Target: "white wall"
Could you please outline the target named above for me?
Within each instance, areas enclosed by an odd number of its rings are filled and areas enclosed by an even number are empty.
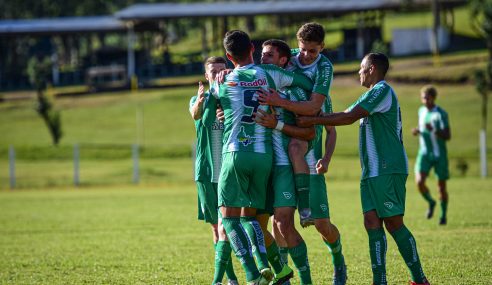
[[[420,53],[428,53],[432,52],[432,28],[414,28],[412,29],[393,29],[392,34],[391,50],[391,54],[395,56],[408,55]],[[444,50],[448,48],[450,40],[449,32],[444,27],[440,27],[438,31],[438,42],[440,50]]]

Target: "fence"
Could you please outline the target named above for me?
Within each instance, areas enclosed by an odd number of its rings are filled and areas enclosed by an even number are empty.
[[[71,146],[65,146],[58,149],[54,148],[49,151],[36,149],[32,150],[19,147],[19,152],[11,145],[8,150],[8,171],[0,171],[0,189],[5,188],[15,189],[24,188],[54,187],[71,185],[75,186],[121,184],[129,184],[173,182],[188,182],[193,181],[193,163],[191,159],[194,149],[194,145],[180,146],[141,146],[136,144],[130,145],[111,145],[75,144]]]

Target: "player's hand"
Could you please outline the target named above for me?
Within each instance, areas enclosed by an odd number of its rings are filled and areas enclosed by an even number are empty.
[[[227,75],[233,71],[232,69],[226,69],[221,71],[217,74],[217,75],[216,79],[219,84],[220,84],[224,83],[226,75]]]
[[[224,117],[224,112],[220,105],[218,103],[216,111],[216,116],[219,121],[220,122],[224,122],[225,116]]]
[[[296,125],[300,127],[310,127],[316,124],[313,121],[314,117],[308,116],[299,116],[297,117],[296,118]]]
[[[420,133],[419,129],[417,128],[413,128],[412,130],[412,134],[415,136],[419,135]]]
[[[271,114],[259,109],[258,109],[256,114],[255,117],[255,121],[262,126],[273,129],[275,128],[278,122],[274,114]]]
[[[327,172],[328,170],[329,162],[325,159],[319,159],[316,165],[316,170],[317,174],[323,174]]]
[[[200,105],[203,104],[206,98],[205,97],[204,87],[201,81],[199,81],[198,84],[199,85],[198,92],[198,96],[197,100]]]
[[[265,105],[276,106],[280,106],[280,103],[282,99],[278,93],[275,89],[269,88],[268,90],[260,89],[257,91],[258,97],[260,104]]]
[[[433,128],[432,124],[428,123],[425,125],[425,126],[428,131],[432,132],[434,128]]]

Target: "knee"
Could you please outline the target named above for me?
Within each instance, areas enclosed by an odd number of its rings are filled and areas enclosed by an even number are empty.
[[[281,215],[280,215],[274,219],[276,225],[281,234],[284,235],[289,232],[292,228],[294,224],[292,220],[292,219],[289,218],[289,215],[283,214]]]
[[[306,150],[304,146],[305,142],[297,140],[291,139],[290,144],[289,142],[288,148],[289,156],[293,157],[297,157],[301,155],[303,156]]]
[[[375,213],[366,213],[364,216],[364,226],[366,230],[369,229],[377,229],[382,227],[382,223],[380,219],[377,216],[375,212],[376,211],[370,211]]]

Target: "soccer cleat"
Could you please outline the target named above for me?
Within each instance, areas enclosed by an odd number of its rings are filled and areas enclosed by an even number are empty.
[[[410,285],[430,285],[430,283],[425,279],[424,278],[424,283],[417,283],[413,281],[410,281]]]
[[[314,218],[312,218],[311,213],[311,209],[307,208],[303,208],[305,209],[299,209],[300,225],[304,228],[309,226],[314,225]]]
[[[253,282],[247,283],[250,285],[269,285],[270,283],[273,279],[274,275],[270,268],[265,268],[260,271],[260,277],[259,277],[255,280]]]
[[[227,285],[239,285],[238,281],[236,280],[228,280]]]
[[[342,265],[338,267],[335,267],[335,269],[333,277],[333,285],[344,285],[346,284],[347,276],[347,269],[344,258],[342,255]]]
[[[274,285],[285,285],[290,284],[289,280],[293,277],[294,273],[292,269],[287,265],[285,264],[282,269],[282,271],[278,274],[276,274],[271,284]]]
[[[447,223],[447,218],[445,217],[441,217],[439,223],[439,225],[446,225]]]
[[[429,206],[428,210],[426,214],[426,217],[427,219],[431,219],[433,217],[434,211],[436,204],[436,203],[434,200],[433,202],[429,204]]]

